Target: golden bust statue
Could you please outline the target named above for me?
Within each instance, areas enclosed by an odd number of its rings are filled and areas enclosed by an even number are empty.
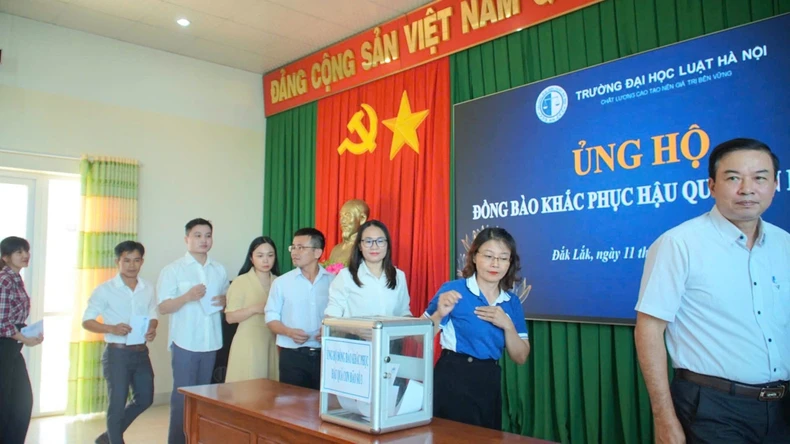
[[[340,210],[339,217],[340,225],[342,233],[342,241],[333,248],[328,259],[328,264],[341,263],[348,266],[353,246],[360,226],[368,220],[369,216],[369,207],[363,200],[353,199],[344,203]]]

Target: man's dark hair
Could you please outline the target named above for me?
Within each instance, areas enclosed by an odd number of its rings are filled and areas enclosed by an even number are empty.
[[[311,239],[311,243],[313,247],[318,248],[323,250],[325,247],[325,237],[323,233],[315,228],[310,227],[308,228],[301,228],[294,233],[294,237],[303,236],[309,236]]]
[[[210,221],[207,220],[202,218],[197,218],[189,221],[185,226],[185,234],[189,234],[192,229],[196,226],[201,225],[205,225],[209,227],[212,231],[213,233],[213,226]]]
[[[766,144],[756,139],[744,138],[736,138],[724,142],[716,146],[710,154],[708,167],[709,177],[715,181],[718,166],[722,158],[728,154],[736,151],[747,150],[759,151],[767,153],[771,158],[774,169],[773,177],[776,178],[780,170],[779,159]]]
[[[138,251],[142,258],[145,253],[145,249],[143,244],[132,240],[128,240],[120,243],[115,247],[114,251],[116,259],[120,259],[123,253],[129,253],[134,251]]]

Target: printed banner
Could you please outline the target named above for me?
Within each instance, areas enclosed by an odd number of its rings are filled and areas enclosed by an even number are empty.
[[[352,37],[265,75],[263,81],[265,112],[267,117],[295,107],[437,59],[499,37],[571,12],[603,0],[438,0],[403,16]]]
[[[790,230],[790,88],[786,87],[790,61],[790,15],[783,15],[457,105],[454,124],[456,163],[455,203],[460,252],[482,226],[500,226],[509,230],[517,240],[525,284],[523,290],[525,315],[531,319],[582,321],[632,324],[646,250],[660,234],[684,221],[712,210],[714,203],[708,188],[708,155],[717,144],[735,137],[756,138],[768,144],[784,164],[772,205],[762,217],[769,222]]]
[[[371,342],[366,341],[323,337],[322,346],[321,391],[365,402],[371,402],[372,348]]]

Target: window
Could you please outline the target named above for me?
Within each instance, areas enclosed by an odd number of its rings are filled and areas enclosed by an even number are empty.
[[[0,193],[3,197],[3,215],[0,219],[0,239],[13,235],[27,238],[31,244],[31,266],[23,270],[22,275],[31,298],[30,323],[44,318],[45,341],[40,347],[24,348],[34,394],[34,416],[60,414],[65,410],[68,387],[67,383],[69,367],[69,347],[73,317],[82,314],[72,313],[77,277],[77,250],[80,203],[80,183],[77,175],[54,175],[0,170]]]

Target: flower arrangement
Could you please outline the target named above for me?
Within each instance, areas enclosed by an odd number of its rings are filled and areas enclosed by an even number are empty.
[[[344,268],[345,268],[344,264],[340,263],[335,263],[331,264],[322,264],[326,270],[328,272],[334,275],[336,275]]]

